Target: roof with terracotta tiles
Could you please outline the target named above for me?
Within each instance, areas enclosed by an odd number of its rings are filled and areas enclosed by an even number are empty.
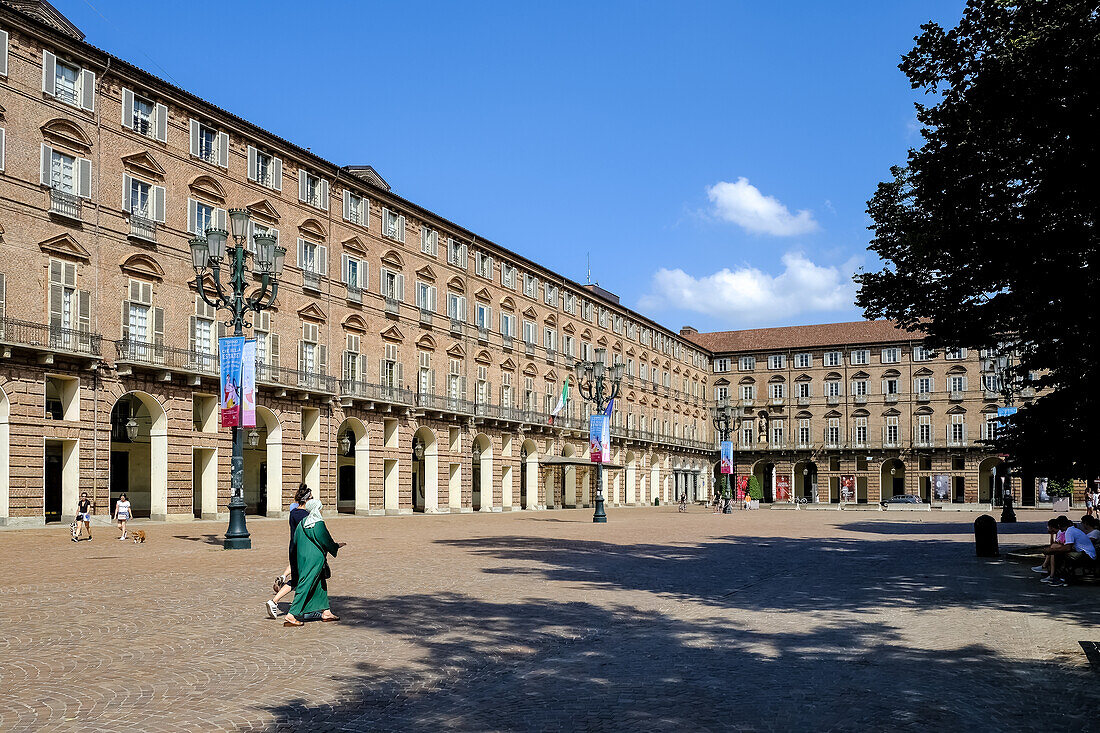
[[[921,340],[921,335],[903,330],[888,320],[877,320],[815,325],[808,325],[690,334],[685,337],[705,349],[717,353],[839,346]]]

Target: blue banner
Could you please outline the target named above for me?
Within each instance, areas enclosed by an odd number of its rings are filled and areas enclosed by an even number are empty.
[[[249,339],[244,342],[242,353],[241,380],[241,427],[256,427],[256,339]]]
[[[609,421],[606,415],[598,414],[589,416],[590,426],[590,461],[596,463],[610,463],[610,444]]]
[[[734,473],[733,466],[733,445],[732,441],[721,441],[721,467],[720,472],[723,474],[730,474]]]

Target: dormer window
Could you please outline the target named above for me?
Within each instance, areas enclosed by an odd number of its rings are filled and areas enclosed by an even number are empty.
[[[166,142],[167,136],[168,111],[166,105],[157,103],[124,87],[122,91],[122,117],[121,122],[123,126],[149,138],[155,139],[161,142]]]
[[[64,103],[90,111],[94,111],[95,74],[74,64],[58,59],[55,54],[43,50],[43,69],[42,88],[44,93]]]
[[[282,173],[282,160],[251,145],[247,147],[248,164],[248,179],[273,190],[281,191]]]
[[[299,200],[321,210],[328,211],[328,182],[313,173],[299,169]]]

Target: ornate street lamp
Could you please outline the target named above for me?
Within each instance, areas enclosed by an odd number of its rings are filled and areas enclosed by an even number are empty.
[[[243,336],[243,328],[252,326],[246,319],[249,312],[257,313],[270,308],[276,296],[286,250],[277,244],[276,236],[268,234],[253,235],[254,251],[249,253],[247,245],[249,214],[248,209],[232,209],[228,212],[235,246],[226,248],[229,231],[213,228],[207,229],[204,237],[194,237],[189,242],[199,295],[206,304],[217,310],[228,310],[231,317],[224,324],[232,328],[234,336]],[[251,543],[245,520],[245,502],[243,496],[244,452],[244,432],[239,425],[232,429],[233,451],[231,461],[231,498],[229,504],[229,524],[223,544],[224,549],[250,549]],[[251,253],[253,260],[253,272],[259,276],[261,283],[259,291],[248,297],[245,292],[249,285],[246,261]],[[216,291],[213,296],[208,294],[205,286],[208,274]],[[221,282],[223,266],[226,271],[226,283]]]
[[[253,428],[248,434],[247,439],[249,447],[254,448],[258,446],[259,440],[259,434],[257,430]]]
[[[339,445],[342,455],[347,456],[350,452],[352,447],[351,430],[346,430],[341,436],[339,440]]]
[[[1004,347],[993,359],[993,366],[998,377],[999,385],[1006,412],[1014,414],[1014,394],[1017,382],[1012,350]],[[1002,509],[1000,523],[1015,523],[1017,519],[1013,507],[1013,498],[1011,487],[1009,466],[1006,460],[1005,465],[1005,474],[1001,477],[1001,487]],[[993,488],[996,490],[996,480]]]
[[[602,413],[610,402],[618,395],[625,365],[617,362],[609,366],[605,364],[606,348],[599,348],[595,351],[596,361],[579,360],[574,367],[577,386],[582,398],[594,404],[596,414]],[[602,461],[596,463],[596,497],[593,523],[606,523],[607,519],[604,506],[604,498],[602,490]]]
[[[734,411],[727,398],[722,398],[712,409],[712,420],[722,442],[729,441],[731,432],[736,430],[735,424],[739,421],[739,416],[735,418]],[[721,496],[725,499],[723,513],[732,513],[732,508],[730,502],[731,497],[729,483],[729,474],[721,473]]]
[[[137,438],[139,433],[139,425],[134,417],[130,417],[125,424],[126,435],[130,442],[134,442]]]

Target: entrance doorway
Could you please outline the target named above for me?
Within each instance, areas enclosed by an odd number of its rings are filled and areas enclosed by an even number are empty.
[[[56,441],[47,441],[45,445],[44,501],[45,523],[61,522],[63,511],[63,504],[62,493],[63,489],[62,448],[61,443]],[[75,513],[75,505],[70,511]]]

